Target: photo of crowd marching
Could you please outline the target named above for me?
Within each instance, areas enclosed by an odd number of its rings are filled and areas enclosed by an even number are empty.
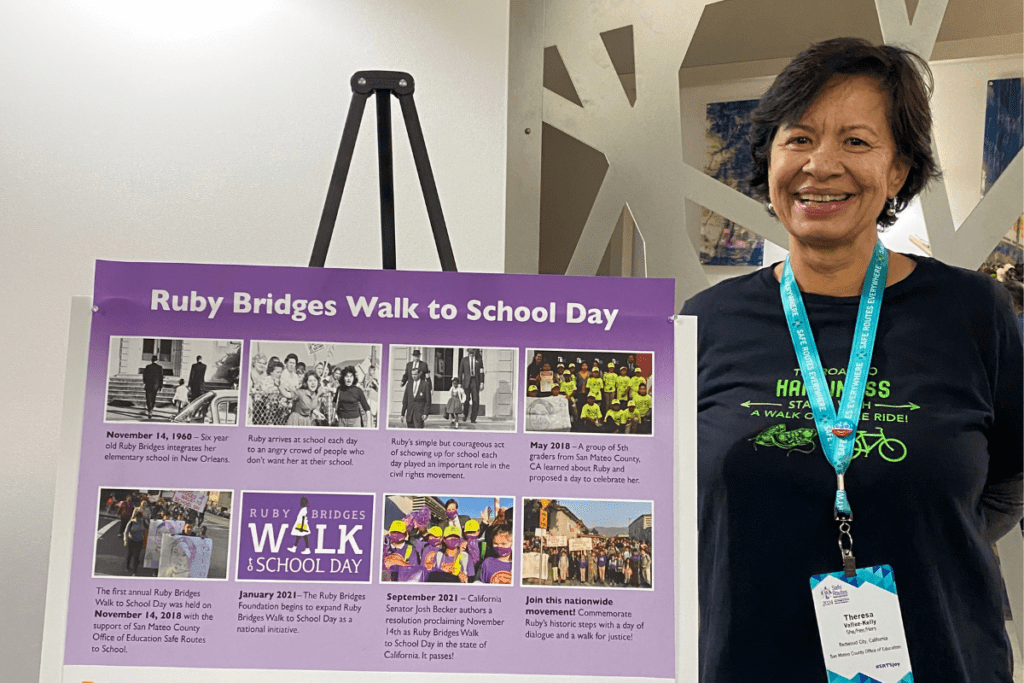
[[[389,389],[388,429],[430,429],[510,432],[516,430],[515,409],[518,350],[510,348],[451,347],[394,345],[389,349]]]
[[[523,499],[522,585],[541,586],[604,588],[653,588],[652,571],[653,501],[551,499],[527,499]]]
[[[525,427],[526,432],[574,432],[598,434],[653,434],[653,353],[599,351],[534,350],[527,353],[531,360],[526,369]]]
[[[110,337],[105,422],[199,424],[236,426],[238,421],[239,373],[242,343],[237,340],[180,338]]]
[[[227,574],[232,498],[232,491],[201,491],[113,488],[100,488],[93,577],[171,578],[176,579],[225,579]]]
[[[387,495],[384,504],[384,524],[382,581],[512,585],[514,576],[513,547],[513,497],[495,497],[404,495]]]
[[[373,429],[377,427],[380,390],[379,374],[381,345],[307,342],[251,341],[250,346],[250,361],[247,381],[248,393],[248,426],[327,427]]]

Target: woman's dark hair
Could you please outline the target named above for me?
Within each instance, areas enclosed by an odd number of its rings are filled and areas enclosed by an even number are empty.
[[[453,499],[449,499],[444,503],[446,510],[448,506],[454,504],[458,509],[458,502]]]
[[[926,61],[913,52],[891,45],[874,46],[864,39],[845,37],[814,44],[790,62],[762,97],[751,116],[750,138],[753,167],[748,186],[756,197],[766,201],[769,195],[768,172],[771,145],[780,127],[798,122],[835,76],[865,75],[875,78],[881,91],[889,100],[887,116],[899,159],[910,167],[907,178],[892,204],[898,213],[933,180],[941,175],[931,149],[931,114],[928,102],[932,89],[932,74]],[[896,220],[883,210],[876,221],[880,226],[889,226]]]
[[[492,523],[486,527],[484,534],[485,540],[488,546],[488,556],[496,556],[494,549],[494,537],[499,534],[504,533],[508,533],[512,538],[514,544],[515,538],[511,524],[505,523],[496,524]]]
[[[297,365],[298,364],[299,360],[297,355],[294,353],[290,353],[286,355],[285,360],[285,364],[290,360],[295,360]]]
[[[268,363],[267,369],[266,371],[267,375],[271,374],[278,368],[284,368],[284,366],[279,360],[275,359],[271,359]]]
[[[340,379],[342,385],[345,386],[345,379],[346,375],[351,374],[353,379],[352,385],[350,386],[354,386],[357,384],[358,378],[355,367],[351,365],[343,367]]]
[[[300,507],[307,507],[309,504],[308,498],[306,496],[302,496],[300,499]]]
[[[314,370],[308,370],[303,376],[301,383],[301,387],[308,390],[308,380],[311,378],[316,378],[319,384],[320,379]]]

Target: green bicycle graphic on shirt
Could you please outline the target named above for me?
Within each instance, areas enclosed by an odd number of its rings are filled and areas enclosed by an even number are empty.
[[[907,456],[907,447],[903,442],[895,438],[885,436],[883,429],[879,427],[877,433],[869,433],[865,431],[858,430],[854,447],[853,458],[869,455],[873,451],[877,449],[878,455],[888,462],[900,462]],[[869,444],[868,439],[877,439]]]
[[[778,424],[767,428],[751,439],[756,446],[779,447],[786,450],[788,455],[792,452],[810,453],[815,449],[816,445],[813,439],[818,434],[814,428],[799,428],[787,431],[785,424]],[[907,453],[906,445],[898,439],[885,436],[883,428],[879,427],[877,433],[872,433],[862,430],[858,430],[854,446],[853,459],[862,456],[866,457],[875,450],[881,458],[889,462],[898,462],[903,460]]]

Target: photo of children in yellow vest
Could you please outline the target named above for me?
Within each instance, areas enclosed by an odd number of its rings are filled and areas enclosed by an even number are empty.
[[[389,348],[389,366],[383,379],[388,389],[387,417],[388,429],[466,430],[492,432],[510,432],[516,430],[516,407],[519,349],[464,346],[422,346],[394,345]]]
[[[382,581],[456,583],[463,584],[484,583],[509,585],[513,583],[513,515],[513,497],[456,496],[393,494],[384,497],[384,524]]]
[[[532,359],[526,369],[525,428],[526,432],[575,432],[599,434],[648,435],[653,434],[653,353],[612,351],[527,349],[527,357]]]
[[[653,501],[556,499],[525,498],[523,502],[523,535],[521,540],[523,585],[596,588],[652,588],[653,546]]]

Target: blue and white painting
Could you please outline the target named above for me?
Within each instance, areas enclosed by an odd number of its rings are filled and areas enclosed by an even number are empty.
[[[1024,100],[1021,77],[988,81],[982,165],[982,193],[987,192],[1010,162],[1021,149],[1024,142]],[[981,270],[994,273],[999,267],[1008,264],[1021,264],[1024,260],[1024,250],[1022,246],[1022,219],[1018,220],[988,258]]]
[[[705,138],[707,164],[704,172],[732,187],[749,195],[746,184],[752,170],[752,158],[750,153],[748,137],[750,126],[749,116],[758,103],[756,99],[729,102],[711,103],[707,105],[706,133]],[[700,252],[701,263],[708,265],[744,265],[761,266],[763,261],[764,240],[759,236],[705,208],[702,215],[702,234]]]

